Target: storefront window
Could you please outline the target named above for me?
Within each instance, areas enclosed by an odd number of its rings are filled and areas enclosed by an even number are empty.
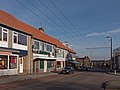
[[[61,62],[59,61],[57,61],[57,68],[61,68]]]
[[[9,56],[9,69],[13,69],[17,68],[17,57],[15,56]]]
[[[43,69],[44,67],[44,61],[40,61],[40,69]]]
[[[47,61],[47,68],[49,68],[53,67],[53,61]]]
[[[0,55],[0,69],[8,69],[8,56],[4,55]]]

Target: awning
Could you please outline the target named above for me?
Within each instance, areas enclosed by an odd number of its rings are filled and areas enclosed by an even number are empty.
[[[34,59],[40,60],[38,59],[43,60],[56,60],[58,58],[48,57],[38,57]]]
[[[65,58],[57,58],[56,62],[57,61],[65,61]]]
[[[20,56],[26,56],[28,53],[29,52],[24,50],[14,49],[10,48],[0,47],[0,51],[4,51],[4,53],[7,52],[11,52],[13,54],[18,54]]]
[[[54,60],[58,59],[54,57],[50,57],[47,55],[35,54],[33,54],[33,60],[38,59],[39,60],[40,59],[45,60],[43,59],[48,60]]]

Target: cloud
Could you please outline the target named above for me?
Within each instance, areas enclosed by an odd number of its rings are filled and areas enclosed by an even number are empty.
[[[120,29],[116,29],[118,30],[112,30],[105,32],[95,32],[87,34],[86,37],[101,36],[106,35],[106,36],[110,34],[116,34],[120,33]]]
[[[120,29],[116,29],[118,30],[112,30],[107,32],[112,34],[115,33],[113,34],[117,33],[120,33]]]
[[[85,36],[87,37],[98,36],[105,35],[105,33],[104,32],[98,33],[100,32],[92,32],[94,33],[90,33]]]

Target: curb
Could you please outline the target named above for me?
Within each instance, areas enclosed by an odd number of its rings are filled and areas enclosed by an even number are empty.
[[[117,72],[116,74],[112,72],[106,72],[106,74],[117,76],[120,76],[120,72],[119,75]]]
[[[46,77],[57,75],[59,74],[55,73],[44,73],[42,74],[33,74],[19,75],[11,76],[7,76],[0,78],[0,84],[12,82],[17,81],[25,80],[34,79]]]

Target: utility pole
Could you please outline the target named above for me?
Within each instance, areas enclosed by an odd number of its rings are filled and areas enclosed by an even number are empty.
[[[105,38],[110,38],[110,53],[111,65],[110,69],[112,70],[113,68],[112,55],[112,36],[108,36]]]

